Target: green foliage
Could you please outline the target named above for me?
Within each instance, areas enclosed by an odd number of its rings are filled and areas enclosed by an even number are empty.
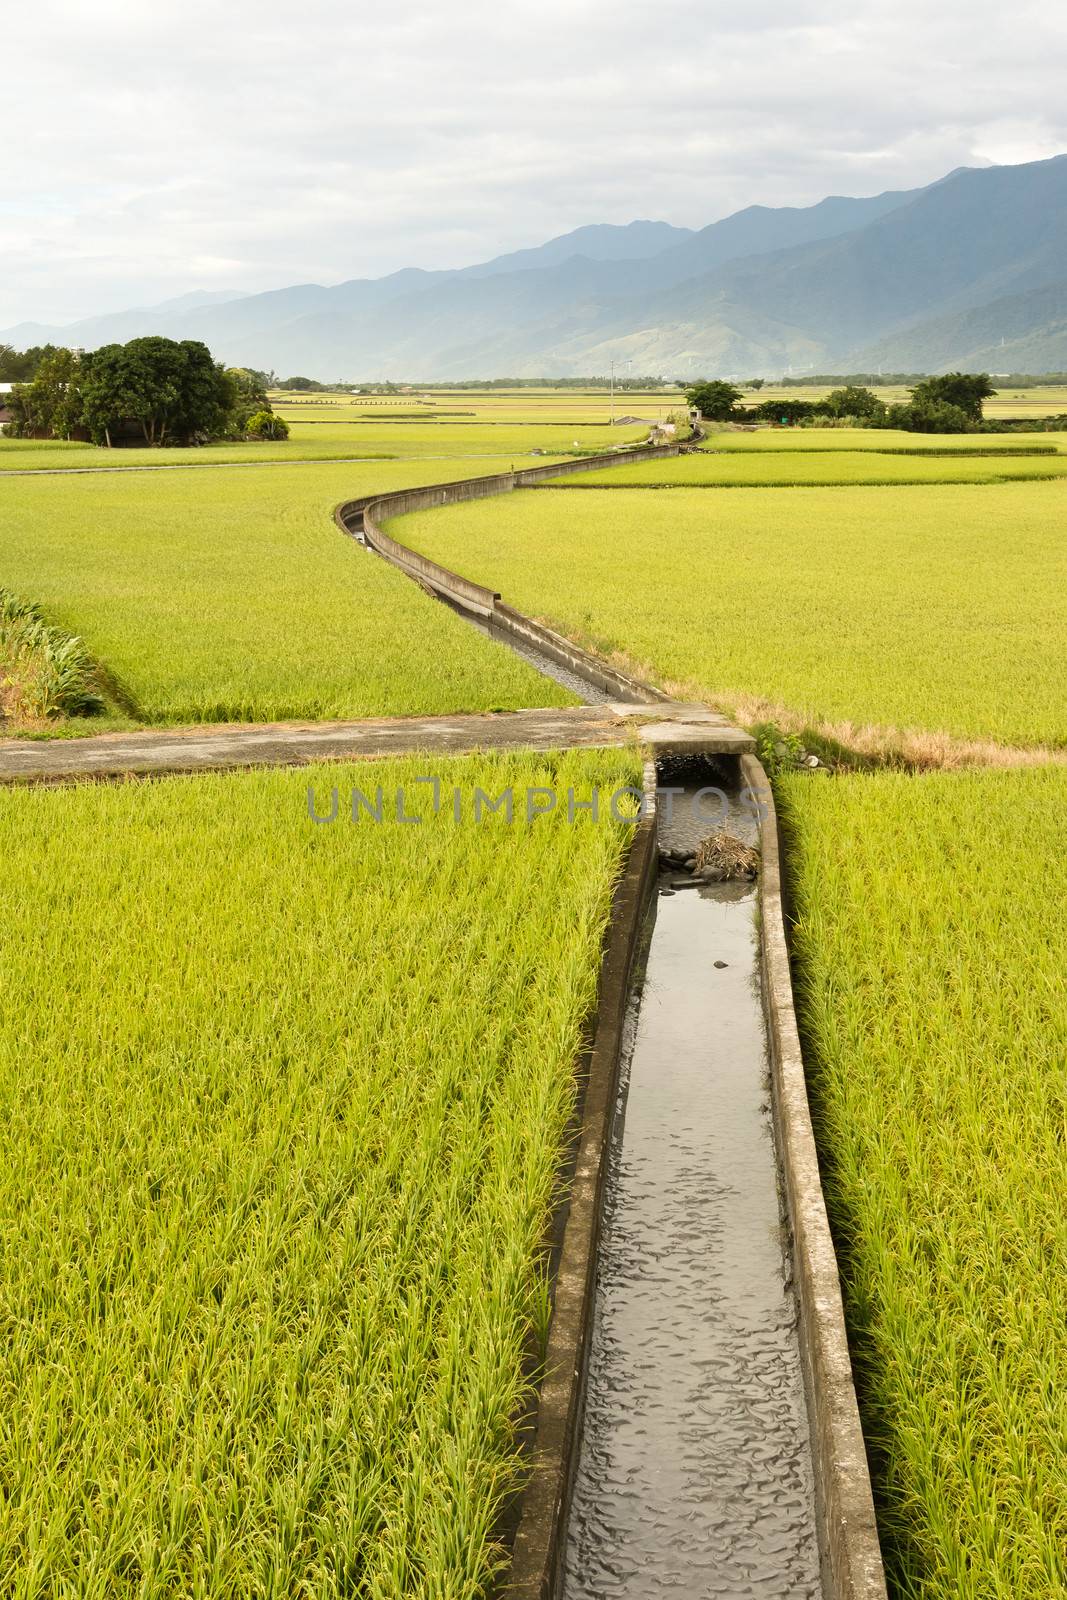
[[[778,785],[793,871],[793,946],[805,1059],[828,1203],[838,1244],[852,1345],[892,1594],[934,1600],[1051,1600],[1067,1589],[1067,1420],[1061,1376],[1067,1309],[1067,1231],[1064,1208],[1064,1064],[1067,1059],[1067,874],[1062,836],[1067,804],[1067,770],[1049,767],[1023,772],[856,776],[818,783],[788,776]]]
[[[952,373],[927,378],[911,390],[913,404],[921,407],[943,404],[956,407],[963,412],[971,422],[981,423],[983,415],[983,401],[997,394],[987,373],[972,374]]]
[[[30,347],[23,351],[16,351],[10,344],[0,344],[0,382],[28,383],[32,381],[36,375],[42,362],[56,354],[59,348],[51,344]]]
[[[878,420],[884,420],[887,406],[868,388],[855,385],[848,385],[831,392],[823,403],[827,414],[833,417]]]
[[[261,413],[271,414],[272,409],[263,380],[264,375],[246,368],[227,368],[225,374],[229,386],[226,409],[229,415],[230,429],[236,435],[248,434],[249,429],[249,419]]]
[[[246,369],[223,370],[200,342],[151,337],[103,347],[79,357],[64,348],[42,355],[32,382],[15,388],[10,403],[13,415],[7,431],[12,438],[89,438],[95,445],[125,443],[132,432],[150,446],[200,444],[212,439],[243,437],[249,417],[272,410],[260,374]],[[281,430],[256,435],[267,438],[284,438]]]
[[[821,402],[785,397],[767,399],[744,414],[746,421],[762,421],[791,426],[820,414]]]
[[[17,385],[8,400],[12,415],[5,431],[11,438],[33,438],[45,435],[68,440],[83,422],[83,392],[84,372],[78,357],[66,349],[57,349],[42,357],[31,382]]]
[[[80,639],[68,635],[47,623],[38,605],[23,600],[8,590],[0,587],[0,715],[16,721],[39,721],[58,717],[89,715],[103,710],[104,704],[98,691],[96,666]]]
[[[328,390],[331,386],[309,378],[300,376],[294,376],[278,382],[277,389],[285,391],[320,392]],[[393,386],[385,386],[389,389]]]
[[[886,425],[890,428],[929,433],[964,433],[977,431],[978,425],[967,411],[947,401],[929,398],[888,406],[886,414]]]
[[[750,730],[756,739],[758,757],[770,777],[776,778],[786,771],[796,770],[802,765],[803,745],[798,735],[781,730],[774,722],[760,722],[752,725]]]
[[[983,425],[983,401],[996,393],[989,380],[988,374],[965,374],[957,372],[926,379],[912,388],[909,401],[887,407],[884,423],[889,427],[918,432],[943,433],[958,433],[975,431]]]
[[[641,781],[633,757],[605,755],[437,760],[446,803],[432,815],[425,758],[108,786],[0,791],[0,1090],[6,1111],[0,1181],[0,1302],[7,1308],[0,1368],[8,1424],[0,1434],[0,1587],[6,1595],[137,1596],[142,1600],[350,1595],[470,1597],[487,1593],[500,1560],[499,1509],[524,1468],[514,1425],[529,1397],[524,1362],[531,1327],[544,1319],[544,1241],[576,1087],[576,1066],[597,987],[601,941],[626,830],[606,819],[470,817],[473,792],[546,785],[583,795]],[[382,826],[343,820],[349,794],[381,785],[391,801]],[[332,785],[345,797],[337,824],[317,827],[307,817],[308,785],[326,812]],[[399,787],[424,825],[400,826],[389,815]],[[464,795],[464,821],[453,820],[451,787]]]
[[[223,435],[235,398],[235,387],[202,342],[187,340],[178,342],[159,336],[152,336],[103,347],[83,357],[83,415],[92,440],[97,444],[113,442],[130,423],[136,426],[149,446],[196,443]]]
[[[247,438],[275,441],[287,440],[291,432],[288,422],[269,409],[260,409],[251,415],[245,423],[243,430]]]
[[[473,461],[472,471],[501,471],[514,460],[517,465],[534,464],[533,459],[572,454],[577,436],[580,448],[598,452],[645,439],[648,425],[585,425],[578,428],[572,423],[509,420],[501,423],[434,421],[397,424],[387,415],[364,420],[306,421],[291,412],[288,416],[292,448],[286,442],[233,440],[228,422],[223,442],[189,447],[169,446],[166,464],[306,459],[311,460],[389,460],[401,457],[438,462],[437,477],[442,476],[441,458],[454,457],[460,462]],[[101,452],[91,444],[76,445],[50,440],[23,441],[0,434],[0,471],[104,465]],[[131,443],[123,449],[119,465],[156,465],[159,459],[158,451]],[[446,467],[444,475],[467,476],[465,465]],[[481,463],[494,458],[495,465],[481,467]],[[286,415],[280,402],[278,415]]]
[[[706,420],[725,421],[732,417],[742,396],[742,391],[732,384],[721,380],[699,382],[686,389],[686,398],[690,406],[696,407]]]

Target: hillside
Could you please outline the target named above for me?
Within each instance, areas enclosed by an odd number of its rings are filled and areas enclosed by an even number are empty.
[[[935,371],[958,365],[1036,371],[1061,369],[1067,362],[1067,156],[1016,166],[958,170],[927,188],[858,199],[834,196],[808,208],[750,207],[695,232],[656,221],[582,227],[540,246],[453,271],[402,270],[379,279],[355,279],[333,286],[307,284],[236,298],[194,299],[83,321],[62,329],[23,325],[0,336],[18,346],[49,339],[88,347],[150,331],[203,340],[226,361],[319,377],[460,379],[497,374],[567,376],[606,371],[610,362],[632,362],[634,370],[672,374],[775,375],[784,371],[886,368]]]

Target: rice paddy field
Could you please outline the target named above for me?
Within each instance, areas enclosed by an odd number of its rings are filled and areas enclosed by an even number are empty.
[[[871,484],[996,483],[1057,478],[1067,475],[1067,452],[1046,446],[1042,449],[1004,451],[1002,455],[982,454],[976,451],[952,457],[931,452],[910,454],[891,449],[881,454],[869,450],[755,451],[700,451],[672,458],[622,465],[559,480],[553,487],[570,490],[602,486],[667,488],[674,487],[713,487]]]
[[[788,776],[779,786],[792,866],[798,999],[824,1179],[838,1245],[865,1429],[872,1457],[891,1595],[912,1600],[1050,1600],[1067,1592],[1067,1246],[1065,1125],[1067,1081],[1067,872],[1063,848],[1067,771],[1046,768],[1026,772],[886,773],[824,781]]]
[[[519,423],[531,426],[560,423],[603,427],[611,422],[612,406],[608,386],[595,390],[536,388],[512,390],[417,390],[407,395],[351,394],[343,391],[304,394],[280,392],[271,394],[273,409],[290,419],[428,419],[478,421],[495,424]],[[625,391],[620,388],[615,393],[614,413],[617,419],[629,414],[652,418],[686,405],[682,390]]]
[[[49,621],[81,639],[112,677],[114,708],[136,721],[161,724],[399,715],[573,703],[573,697],[419,590],[411,581],[343,536],[331,520],[334,505],[362,493],[499,467],[486,460],[450,472],[438,462],[118,474],[12,479],[0,486],[0,569],[7,589],[42,606]],[[67,732],[100,732],[93,718],[69,721]]]
[[[606,423],[610,414],[610,398],[607,383],[598,388],[576,389],[531,388],[478,390],[462,389],[450,390],[445,386],[413,387],[409,394],[353,394],[345,390],[320,393],[276,392],[271,396],[274,407],[286,416],[328,415],[342,408],[354,415],[463,411],[488,419],[523,420],[538,415]],[[1007,383],[983,406],[988,421],[999,417],[1038,418],[1067,414],[1067,386],[1046,383],[1020,390]],[[617,389],[615,397],[616,413],[648,415],[677,408],[685,403],[683,389],[668,386],[644,391]],[[753,406],[772,399],[825,399],[834,385],[784,385],[766,382],[758,392],[742,385],[742,405]],[[870,385],[886,404],[905,401],[909,393],[907,385]]]
[[[938,483],[933,474],[962,467],[997,474],[1017,459],[899,456],[909,486],[864,484],[888,458],[825,448],[833,433],[812,433],[804,487],[769,488],[783,449],[742,446],[734,469],[750,492],[703,493],[734,460],[709,454],[666,464],[676,486],[655,494],[622,488],[522,492],[502,507],[482,502],[396,520],[394,534],[502,590],[507,598],[599,649],[638,661],[661,682],[763,714],[773,707],[851,738],[864,723],[973,738],[990,769],[917,773],[912,769],[778,778],[795,914],[793,949],[806,1061],[893,1600],[1052,1600],[1067,1591],[1067,1472],[1063,1329],[1067,1328],[1064,1117],[1067,1074],[1067,891],[1062,844],[1067,772],[1061,763],[998,771],[999,745],[1067,746],[1067,629],[1063,483]],[[663,463],[603,474],[610,484],[655,479]],[[830,486],[843,460],[857,479]]]
[[[534,490],[395,519],[389,529],[402,541],[497,589],[511,602],[607,655],[624,655],[665,684],[739,711],[745,721],[781,708],[812,726],[872,725],[1028,746],[1067,746],[1067,543],[1062,536],[1067,509],[1067,483],[750,489],[711,494],[697,487],[651,493],[623,488],[562,492]]]
[[[346,822],[315,826],[307,811],[308,784],[326,814],[330,786],[412,790],[427,760],[0,793],[0,969],[0,1092],[6,1144],[0,1175],[0,1589],[9,1596],[340,1595],[481,1595],[500,1561],[498,1512],[518,1473],[515,1425],[528,1398],[523,1356],[544,1329],[544,1240],[597,977],[600,946],[626,830],[605,820],[470,818],[475,787],[572,786],[579,795],[640,780],[633,758],[619,752],[574,757],[438,759],[433,770],[466,797],[459,824],[449,803],[420,827]]]
[[[337,1595],[483,1597],[499,1582],[502,1504],[522,1476],[515,1434],[548,1308],[543,1250],[624,830],[605,821],[428,815],[420,828],[344,821],[350,789],[413,789],[425,759],[100,786],[0,791],[0,1095],[8,1142],[0,1179],[0,1591],[14,1596]],[[1067,1591],[1065,1114],[1067,1063],[1066,767],[875,772],[777,778],[792,880],[795,967],[810,1091],[839,1257],[892,1600],[1054,1600]],[[1067,484],[1067,434],[924,437],[848,429],[717,433],[702,454],[396,520],[390,530],[583,642],[686,694],[861,746],[865,729],[922,740],[972,740],[985,762],[1067,750]],[[602,391],[289,397],[289,444],[161,453],[1,443],[0,498],[0,584],[84,643],[109,672],[113,715],[55,727],[413,714],[567,703],[573,698],[339,534],[331,509],[357,495],[498,470],[515,454],[619,443]],[[433,760],[459,790],[632,784],[636,758],[614,754]],[[39,467],[112,463],[180,470],[53,476]],[[652,415],[672,397],[618,395],[617,414]],[[342,821],[316,827],[306,810],[309,783],[323,813],[336,786]],[[474,409],[474,420],[400,420],[417,410]]]
[[[646,425],[608,427],[546,421],[522,425],[420,421],[408,423],[397,420],[346,421],[333,418],[320,422],[293,420],[288,440],[213,445],[197,448],[151,449],[127,448],[108,450],[91,445],[58,441],[25,441],[0,437],[0,473],[136,467],[165,468],[188,465],[376,459],[481,460],[491,456],[497,463],[493,470],[506,470],[511,461],[534,456],[563,456],[604,451],[639,441],[649,433]]]
[[[1055,430],[1026,433],[1011,432],[955,435],[920,434],[887,429],[778,427],[715,430],[709,425],[705,448],[716,453],[728,450],[764,452],[779,451],[807,453],[813,451],[872,451],[880,455],[890,451],[947,456],[1005,450],[1027,453],[1051,446],[1062,452],[1067,446],[1067,433]]]

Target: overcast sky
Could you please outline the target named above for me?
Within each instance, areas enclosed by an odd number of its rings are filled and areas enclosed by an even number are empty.
[[[195,288],[251,290],[380,274],[404,265],[459,266],[542,240],[584,223],[654,217],[697,228],[749,203],[808,205],[829,193],[866,194],[928,182],[956,166],[1032,160],[1067,150],[1067,7],[1052,0],[891,0],[441,0],[369,5],[360,0],[30,0],[2,0],[4,78],[0,175],[0,328],[22,319],[54,321],[160,300]]]

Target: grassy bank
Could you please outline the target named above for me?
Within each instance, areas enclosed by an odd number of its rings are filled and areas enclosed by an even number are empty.
[[[512,1423],[523,1396],[523,1344],[543,1313],[538,1250],[549,1208],[624,830],[605,822],[469,820],[473,788],[618,786],[636,779],[629,757],[394,762],[60,790],[0,791],[0,968],[0,1096],[7,1141],[0,1177],[0,1293],[6,1334],[0,1347],[0,1586],[6,1594],[195,1595],[475,1595],[495,1566],[494,1517],[517,1471]],[[446,786],[441,814],[418,827],[344,822],[315,827],[305,808],[309,782],[325,811],[331,784],[430,800],[414,780],[435,772]],[[464,822],[453,821],[451,785],[464,793]]]
[[[882,1535],[895,1595],[924,1600],[1052,1600],[1067,1590],[1067,1456],[1063,1330],[1067,1327],[1064,1102],[1067,1047],[1067,882],[1062,845],[1067,773],[1044,771],[783,781],[781,798],[794,872],[798,996],[824,1176],[840,1253],[865,1426],[874,1461]]]
[[[503,647],[478,633],[400,574],[343,536],[330,520],[333,506],[344,498],[451,475],[439,462],[339,466],[10,480],[1,487],[0,574],[13,590],[40,603],[49,622],[83,638],[91,655],[111,672],[142,719],[156,724],[399,715],[571,703],[573,699]],[[471,463],[465,468],[493,472],[498,462]]]
[[[764,702],[813,721],[939,731],[1011,744],[1067,744],[1067,547],[1061,535],[1067,486],[1060,482],[971,486],[758,489],[712,494],[700,489],[519,492],[505,503],[475,502],[400,518],[390,525],[398,538],[502,592],[506,599],[606,654],[623,652],[663,683],[677,684],[733,708]]]

